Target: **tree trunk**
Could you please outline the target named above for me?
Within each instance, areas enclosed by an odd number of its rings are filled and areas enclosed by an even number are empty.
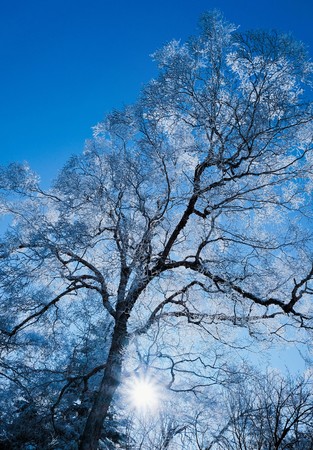
[[[112,401],[113,396],[120,382],[120,378],[122,366],[124,346],[125,346],[127,337],[127,316],[125,315],[118,319],[115,325],[113,334],[111,347],[109,353],[106,366],[101,384],[88,417],[80,442],[79,450],[96,450],[98,447],[98,442],[101,436],[103,424]]]

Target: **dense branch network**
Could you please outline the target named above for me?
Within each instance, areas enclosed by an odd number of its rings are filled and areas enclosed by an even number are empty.
[[[202,34],[183,44],[173,41],[153,55],[159,65],[159,76],[145,87],[137,104],[113,112],[94,128],[94,138],[86,144],[85,153],[70,159],[49,191],[44,191],[29,167],[14,164],[0,171],[1,209],[13,222],[0,242],[0,323],[3,366],[14,368],[23,361],[24,372],[34,370],[33,381],[25,380],[35,394],[47,382],[54,433],[59,433],[62,415],[78,400],[88,402],[84,418],[73,425],[80,450],[96,449],[122,378],[123,370],[153,360],[173,392],[199,392],[221,382],[221,375],[231,371],[221,350],[245,349],[246,345],[236,341],[236,335],[266,322],[262,334],[265,340],[283,334],[289,325],[305,331],[311,330],[313,282],[311,214],[313,181],[312,133],[313,109],[308,97],[312,67],[301,44],[284,35],[258,32],[240,33],[216,12],[202,17]],[[186,430],[186,426],[170,427],[173,438]],[[12,374],[8,368],[0,372],[10,384]],[[234,336],[223,333],[227,326]],[[60,365],[62,378],[55,368]]]

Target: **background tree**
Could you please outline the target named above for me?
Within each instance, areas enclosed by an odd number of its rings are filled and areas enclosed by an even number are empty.
[[[123,363],[126,372],[138,366],[140,348],[150,346],[149,358],[141,363],[163,373],[163,382],[176,391],[192,390],[198,395],[215,383],[222,382],[229,365],[221,355],[223,345],[234,345],[235,339],[249,338],[243,328],[256,337],[291,337],[294,329],[299,336],[310,326],[313,266],[311,231],[312,149],[312,105],[309,100],[312,67],[303,46],[288,36],[272,32],[238,32],[217,13],[202,16],[200,35],[183,44],[173,41],[154,55],[160,67],[160,75],[145,88],[137,104],[111,114],[95,128],[94,139],[87,144],[83,155],[71,158],[49,191],[42,191],[35,175],[27,167],[14,164],[1,171],[2,209],[13,221],[1,243],[1,357],[4,388],[13,398],[12,384],[38,398],[38,391],[45,392],[43,403],[52,418],[51,438],[69,440],[58,424],[76,422],[69,430],[81,450],[96,449],[116,390],[121,381]],[[214,348],[206,349],[207,340],[217,342]]]
[[[313,448],[312,429],[313,410],[312,393],[312,379],[308,378],[283,378],[277,373],[268,373],[265,375],[255,372],[242,381],[231,386],[226,404],[229,412],[225,414],[226,421],[223,425],[219,424],[220,429],[205,449],[224,449],[231,450],[235,449],[256,450],[271,449],[275,450],[290,449],[295,450],[299,449],[308,450]]]

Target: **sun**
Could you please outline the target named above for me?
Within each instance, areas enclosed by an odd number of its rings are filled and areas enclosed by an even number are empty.
[[[160,387],[154,379],[150,377],[145,374],[135,375],[128,379],[125,385],[124,390],[127,401],[130,407],[140,412],[148,413],[149,412],[155,412],[159,408],[161,399],[161,391]]]

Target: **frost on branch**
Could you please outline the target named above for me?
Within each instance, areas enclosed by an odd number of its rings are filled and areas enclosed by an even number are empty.
[[[312,109],[310,83],[312,68],[302,46],[287,36],[272,32],[242,32],[215,13],[202,16],[201,34],[184,43],[173,41],[154,54],[160,68],[159,76],[145,87],[137,103],[108,115],[104,121],[94,127],[94,136],[87,144],[83,154],[71,157],[50,190],[43,191],[28,167],[14,164],[0,171],[3,210],[12,216],[12,223],[1,242],[0,277],[1,376],[4,380],[4,398],[11,397],[9,412],[1,419],[5,425],[1,439],[13,439],[10,415],[18,424],[21,412],[18,396],[25,398],[25,409],[33,414],[35,423],[45,416],[42,426],[61,448],[71,442],[75,448],[96,450],[99,440],[111,446],[125,441],[128,427],[134,427],[133,437],[140,421],[128,422],[122,413],[123,397],[119,384],[141,373],[158,380],[169,394],[196,415],[195,397],[204,406],[214,386],[223,393],[232,375],[240,377],[244,370],[241,363],[251,352],[260,355],[274,345],[308,342],[312,325],[313,263],[312,230]],[[160,431],[164,443],[182,436],[182,448],[196,448],[179,416],[171,417]],[[53,443],[43,440],[43,447],[48,448]],[[116,425],[116,416],[123,425],[123,430]]]

